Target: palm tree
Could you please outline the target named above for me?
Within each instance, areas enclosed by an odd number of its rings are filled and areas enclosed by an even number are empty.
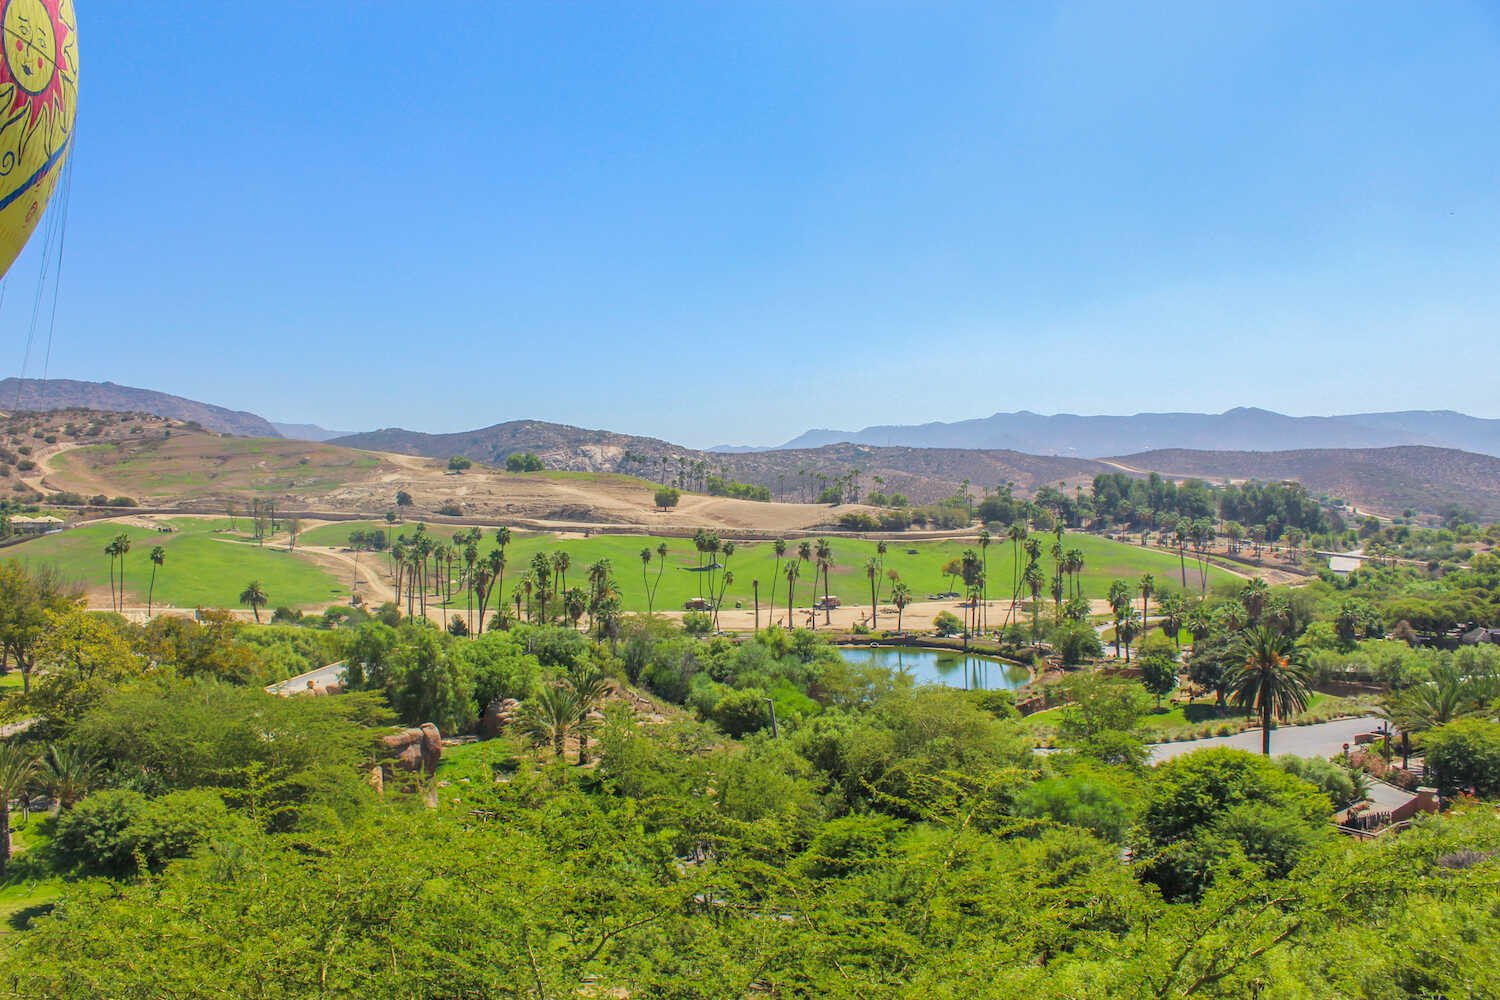
[[[1269,593],[1269,587],[1264,579],[1257,577],[1246,582],[1239,593],[1239,600],[1245,610],[1248,620],[1253,624],[1260,624],[1267,597]]]
[[[1022,584],[1021,574],[1020,547],[1022,542],[1027,539],[1028,530],[1023,521],[1015,521],[1008,528],[1006,534],[1013,545],[1012,595],[1010,604],[1002,627],[1009,627]]]
[[[544,553],[538,552],[532,556],[531,567],[534,584],[534,592],[539,604],[538,616],[543,624],[549,621],[547,614],[547,602],[552,571],[552,563]]]
[[[566,590],[566,573],[572,563],[569,553],[563,549],[552,555],[552,564],[554,572],[554,594],[560,594]]]
[[[588,740],[590,728],[589,716],[602,701],[609,689],[609,678],[591,663],[574,669],[567,680],[578,701],[579,720],[577,725],[578,745],[578,765],[589,764]]]
[[[1045,579],[1038,562],[1033,559],[1027,566],[1023,574],[1023,582],[1030,592],[1032,605],[1032,625],[1031,634],[1034,643],[1039,634],[1040,595],[1045,584]]]
[[[812,544],[805,540],[798,544],[798,558],[800,562],[807,563],[812,561],[814,552]],[[817,566],[814,562],[814,576],[811,582],[814,598],[816,593],[817,573]],[[816,629],[816,619],[815,614],[810,614],[810,625]],[[791,618],[789,613],[789,623]]]
[[[826,538],[818,538],[816,544],[817,563],[823,574],[825,594],[825,625],[831,624],[830,585],[830,570],[834,563],[831,545]],[[814,581],[814,591],[816,587],[816,575]]]
[[[111,610],[118,610],[118,601],[116,596],[115,571],[115,561],[119,555],[118,539],[111,539],[104,549],[104,553],[110,558],[109,574],[111,589]]]
[[[1174,526],[1173,533],[1173,543],[1179,553],[1181,585],[1186,590],[1185,550],[1191,534],[1191,525],[1187,517],[1179,517]]]
[[[500,555],[499,564],[496,574],[495,590],[496,594],[496,609],[502,608],[504,603],[503,584],[503,576],[506,563],[505,551],[512,538],[511,530],[507,527],[501,526],[495,530],[495,537]]]
[[[1263,625],[1247,629],[1241,639],[1238,651],[1244,664],[1231,694],[1232,703],[1248,712],[1254,711],[1261,721],[1263,754],[1270,756],[1272,722],[1289,718],[1306,709],[1309,697],[1306,674],[1300,651],[1290,637]]]
[[[79,749],[50,744],[44,754],[40,776],[42,784],[49,795],[58,803],[59,811],[66,812],[93,786],[94,770],[92,763]]]
[[[117,548],[119,560],[119,607],[115,610],[123,610],[125,591],[124,577],[125,573],[125,555],[130,551],[131,541],[128,534],[122,532],[114,540]]]
[[[477,560],[470,572],[470,586],[477,600],[478,611],[473,636],[482,633],[486,609],[494,579],[494,573],[491,567],[492,557],[500,554],[496,551],[492,551],[487,559]]]
[[[910,588],[903,582],[897,581],[892,588],[892,599],[898,613],[898,632],[902,631],[902,618],[905,607],[911,603],[912,595]]]
[[[260,623],[259,614],[259,608],[268,604],[268,597],[259,580],[252,580],[239,596],[239,602],[243,605],[251,606],[257,625]]]
[[[1149,573],[1145,573],[1140,578],[1137,585],[1142,601],[1141,621],[1143,630],[1149,627],[1149,601],[1154,592],[1154,577]]]
[[[648,615],[653,614],[653,603],[649,577],[647,571],[653,555],[651,548],[647,547],[640,551],[639,556],[642,565],[643,585],[648,602]]]
[[[152,571],[150,584],[148,588],[148,619],[151,616],[154,592],[154,584],[158,570],[164,563],[166,553],[162,546],[154,546],[151,551],[149,557],[152,564]]]
[[[1424,732],[1461,718],[1483,714],[1500,693],[1500,677],[1475,665],[1471,669],[1448,658],[1432,667],[1430,680],[1409,687],[1390,700],[1383,714],[1404,732],[1414,733]]]
[[[877,593],[880,569],[878,559],[873,557],[868,559],[865,564],[865,572],[870,586],[872,603],[871,629],[872,631],[877,627],[878,599]]]
[[[18,747],[8,744],[0,744],[0,876],[4,876],[11,854],[10,817],[10,803],[12,799],[24,794],[34,777],[37,769],[36,761]]]
[[[992,534],[985,528],[981,528],[978,534],[978,542],[980,549],[984,582],[981,587],[981,597],[984,609],[984,619],[978,628],[987,629],[987,614],[988,610],[987,595],[987,550],[992,540]]]
[[[788,586],[788,605],[787,626],[789,631],[794,628],[795,583],[800,571],[800,562],[796,560],[788,560],[785,570]]]
[[[665,569],[668,552],[668,544],[664,541],[658,544],[656,552],[658,559],[658,570],[656,579],[651,588],[651,599],[654,604],[655,594],[658,592],[661,579]]]
[[[569,684],[552,684],[543,688],[541,692],[527,703],[519,721],[522,729],[540,743],[550,744],[556,758],[563,758],[565,739],[579,723],[584,713],[577,691]]]
[[[883,540],[878,540],[876,548],[878,565],[882,576],[884,572],[884,559],[888,551],[888,546],[887,542]]]
[[[723,543],[722,550],[724,554],[723,572],[718,592],[713,601],[713,609],[714,629],[718,629],[720,612],[728,586],[732,583],[733,575],[728,569],[729,563],[736,549],[735,543],[731,540]]]
[[[787,550],[787,541],[783,538],[777,538],[773,544],[774,560],[770,601],[768,612],[768,624],[774,622],[774,608],[775,592],[780,578],[780,560],[784,557]]]
[[[1131,597],[1128,585],[1123,580],[1116,580],[1111,583],[1107,598],[1114,615],[1115,627],[1115,637],[1114,641],[1116,658],[1120,658],[1120,646],[1125,617],[1129,609]]]
[[[561,604],[564,616],[575,630],[589,605],[587,597],[580,588],[575,587],[564,591],[561,597]]]

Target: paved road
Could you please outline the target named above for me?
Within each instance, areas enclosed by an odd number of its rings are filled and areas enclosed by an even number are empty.
[[[339,661],[268,686],[265,690],[272,695],[307,690],[309,680],[321,688],[341,678],[344,670],[344,663]]]
[[[1353,744],[1356,735],[1379,729],[1385,721],[1375,715],[1304,726],[1284,726],[1273,731],[1271,743],[1272,756],[1290,754],[1302,757],[1317,757],[1328,758],[1340,753],[1345,743]],[[1262,731],[1256,728],[1231,736],[1206,738],[1190,741],[1151,745],[1151,762],[1156,763],[1200,749],[1215,747],[1229,747],[1259,752],[1261,748]]]

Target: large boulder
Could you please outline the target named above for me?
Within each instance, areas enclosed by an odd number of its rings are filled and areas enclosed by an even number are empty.
[[[513,698],[497,699],[491,701],[485,709],[481,719],[481,733],[486,738],[493,738],[518,719],[521,708],[520,702]]]
[[[442,756],[442,745],[441,736],[436,726],[430,723],[424,723],[420,727],[410,728],[383,737],[385,745],[396,752],[396,766],[409,771],[421,771],[428,774],[434,773]]]

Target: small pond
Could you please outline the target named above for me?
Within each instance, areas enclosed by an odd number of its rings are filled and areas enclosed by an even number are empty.
[[[1030,680],[1029,671],[1023,666],[988,657],[948,650],[905,647],[878,647],[844,646],[839,648],[841,655],[851,663],[879,665],[897,673],[907,673],[916,683],[931,683],[967,689],[1018,689]]]

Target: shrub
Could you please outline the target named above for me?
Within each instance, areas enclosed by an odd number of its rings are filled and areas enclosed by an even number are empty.
[[[731,737],[741,737],[770,726],[770,715],[765,692],[756,688],[732,691],[717,700],[709,714],[710,720]]]
[[[712,616],[707,612],[691,611],[684,614],[683,621],[683,630],[690,635],[700,636],[707,635],[712,629]]]
[[[462,516],[463,511],[460,505],[452,501],[448,501],[437,508],[437,513],[446,516]]]
[[[932,620],[938,636],[953,636],[962,632],[963,624],[959,617],[948,611],[942,611]]]
[[[529,452],[509,454],[505,460],[505,469],[510,472],[530,472],[541,471],[545,468],[542,460],[534,454]]]
[[[1424,741],[1427,767],[1436,772],[1438,788],[1449,797],[1472,788],[1478,796],[1489,798],[1500,796],[1500,723],[1481,719],[1463,719],[1441,726],[1427,735]]]

